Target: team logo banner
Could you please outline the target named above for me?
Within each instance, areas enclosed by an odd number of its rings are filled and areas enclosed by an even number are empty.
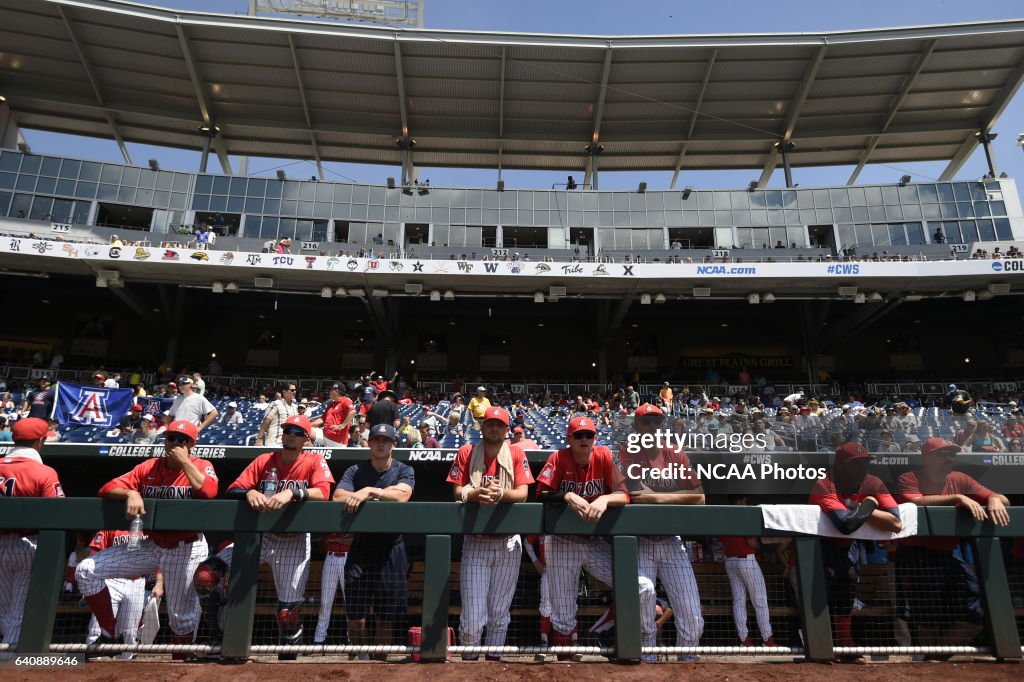
[[[108,428],[114,427],[125,414],[129,412],[133,402],[133,392],[131,388],[114,389],[92,386],[84,386],[61,382],[57,386],[57,390],[53,416],[61,425],[72,424],[87,426],[102,426]]]
[[[164,412],[168,411],[172,406],[174,399],[172,398],[158,396],[156,397],[150,397],[140,398],[136,401],[143,407],[143,413],[151,415],[155,418],[159,418],[163,416]]]

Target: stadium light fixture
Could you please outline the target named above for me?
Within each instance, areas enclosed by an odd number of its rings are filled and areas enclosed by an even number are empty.
[[[760,304],[761,298],[758,293],[750,293],[747,298],[749,304]]]
[[[753,192],[758,189],[758,184],[759,184],[757,180],[753,180],[755,181],[751,181],[748,185],[748,192]]]
[[[287,176],[285,171],[280,169],[276,171],[276,178],[281,181],[285,180]]]
[[[211,287],[212,293],[219,294],[223,294],[225,290],[225,286],[223,282],[218,281],[214,281]]]
[[[664,304],[667,300],[665,295],[662,293],[657,293],[654,298],[654,304]]]
[[[441,292],[435,289],[430,292],[430,300],[436,302],[441,300]]]
[[[647,188],[647,184],[645,181],[639,183],[638,190],[639,193],[646,193]]]
[[[774,303],[776,300],[775,294],[769,292],[764,294],[761,299],[763,303],[768,304]]]
[[[207,135],[214,136],[220,134],[221,130],[219,126],[207,124],[203,124],[198,127],[199,132],[201,132]]]
[[[962,293],[962,297],[965,302],[974,302],[977,297],[975,290],[966,290]]]
[[[443,297],[445,301],[451,301],[455,300],[455,295],[453,291],[451,290],[446,290],[444,293]]]
[[[159,163],[157,159],[149,159],[148,162],[150,169],[154,171],[159,171],[160,169]]]
[[[396,182],[394,177],[388,177],[387,180],[387,188],[390,189],[395,189],[396,186]]]
[[[643,293],[641,296],[640,303],[643,305],[650,305],[652,302],[652,296],[648,293]]]
[[[321,290],[321,297],[327,299],[333,298],[334,293],[333,289],[329,286],[324,286]]]
[[[686,186],[683,191],[681,197],[683,201],[687,200],[695,189],[691,186]]]
[[[911,182],[912,178],[910,175],[902,175],[899,180],[899,186],[903,187],[907,185]]]
[[[545,299],[543,292],[539,292],[535,292],[534,297],[534,302],[537,303],[544,303]]]
[[[496,184],[496,191],[501,192],[503,192],[505,188],[505,184],[503,180],[498,180]]]
[[[0,95],[0,104],[2,104],[6,102],[7,101],[5,96],[4,95]]]

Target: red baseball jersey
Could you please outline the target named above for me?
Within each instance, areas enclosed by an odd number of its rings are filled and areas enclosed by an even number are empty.
[[[755,553],[756,551],[748,542],[748,538],[743,536],[719,536],[719,540],[722,544],[724,552],[726,557],[743,558]]]
[[[330,500],[331,488],[335,481],[331,472],[322,456],[305,450],[290,466],[283,464],[281,451],[259,454],[227,489],[240,488],[246,490],[259,489],[272,468],[276,468],[278,480],[277,493],[286,489],[303,489],[316,488],[322,492],[325,500]]]
[[[546,490],[575,493],[590,502],[603,495],[615,492],[627,493],[626,483],[624,477],[614,463],[611,451],[606,446],[594,446],[587,465],[581,466],[576,464],[570,449],[563,449],[551,455],[536,480],[538,493]]]
[[[323,432],[325,438],[342,445],[347,445],[349,441],[349,427],[341,427],[354,408],[352,400],[345,395],[338,400],[332,403],[323,414]]]
[[[206,477],[199,491],[193,491],[188,479],[183,470],[169,468],[166,457],[158,457],[144,461],[125,474],[105,484],[98,493],[100,497],[105,497],[114,489],[121,488],[137,491],[144,498],[169,499],[215,499],[218,491],[218,479],[212,464],[200,458],[190,457],[190,461]],[[191,542],[198,538],[197,533],[184,531],[152,531],[150,537],[154,543],[165,548],[171,548],[182,542]]]
[[[693,490],[700,487],[702,483],[693,470],[689,459],[685,452],[667,448],[662,448],[653,459],[647,459],[643,453],[630,454],[623,445],[614,461],[626,479],[639,481],[652,492],[659,493]],[[651,475],[649,470],[666,468],[671,466],[678,474],[668,478],[656,478]]]
[[[954,471],[949,474],[943,483],[937,484],[927,480],[920,476],[918,471],[912,471],[902,474],[897,481],[897,496],[900,502],[909,502],[917,498],[934,495],[950,495],[959,494],[968,496],[975,501],[984,504],[995,493],[983,486],[969,475]],[[912,537],[900,541],[902,544],[942,551],[952,551],[959,543],[959,539],[954,537]]]
[[[449,472],[446,482],[463,486],[470,484],[470,465],[474,444],[465,444],[458,450],[455,462]],[[519,445],[510,444],[510,449],[514,479],[514,487],[533,484],[534,480],[525,452]],[[497,462],[497,458],[489,459],[485,456],[481,484],[485,486],[498,478],[499,474]]]
[[[92,540],[88,546],[92,553],[98,552],[111,547],[128,543],[130,536],[130,532],[122,530],[100,530],[94,535]],[[149,536],[143,535],[144,538]]]
[[[53,468],[30,459],[18,457],[6,457],[0,461],[0,497],[65,497],[56,472]]]
[[[867,475],[856,492],[841,494],[837,491],[831,470],[824,478],[818,480],[811,492],[809,498],[809,503],[818,505],[826,513],[832,511],[849,511],[855,509],[867,496],[874,496],[878,501],[878,509],[884,510],[898,507],[896,501],[879,478],[873,475]],[[835,542],[849,545],[853,541],[836,538],[829,538]]]

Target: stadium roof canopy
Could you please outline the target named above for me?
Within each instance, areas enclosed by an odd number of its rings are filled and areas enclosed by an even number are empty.
[[[583,146],[596,141],[606,147],[598,162],[601,170],[762,169],[764,181],[778,162],[775,142],[793,140],[793,166],[852,165],[859,171],[865,163],[949,160],[943,179],[950,179],[978,144],[975,132],[992,127],[1024,79],[1024,20],[822,33],[617,37],[475,32],[370,27],[284,19],[185,12],[112,0],[4,0],[0,5],[0,88],[21,127],[183,148],[203,148],[202,124],[215,124],[222,132],[213,142],[217,153],[400,165],[403,157],[395,139],[406,135],[416,140],[411,162],[424,166],[581,170],[588,164]]]

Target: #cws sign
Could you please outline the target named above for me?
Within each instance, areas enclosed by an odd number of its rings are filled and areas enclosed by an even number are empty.
[[[112,429],[130,409],[133,401],[133,392],[131,388],[118,389],[62,383],[57,384],[56,399],[54,403],[53,418],[62,425],[71,424],[86,426],[100,426]]]

